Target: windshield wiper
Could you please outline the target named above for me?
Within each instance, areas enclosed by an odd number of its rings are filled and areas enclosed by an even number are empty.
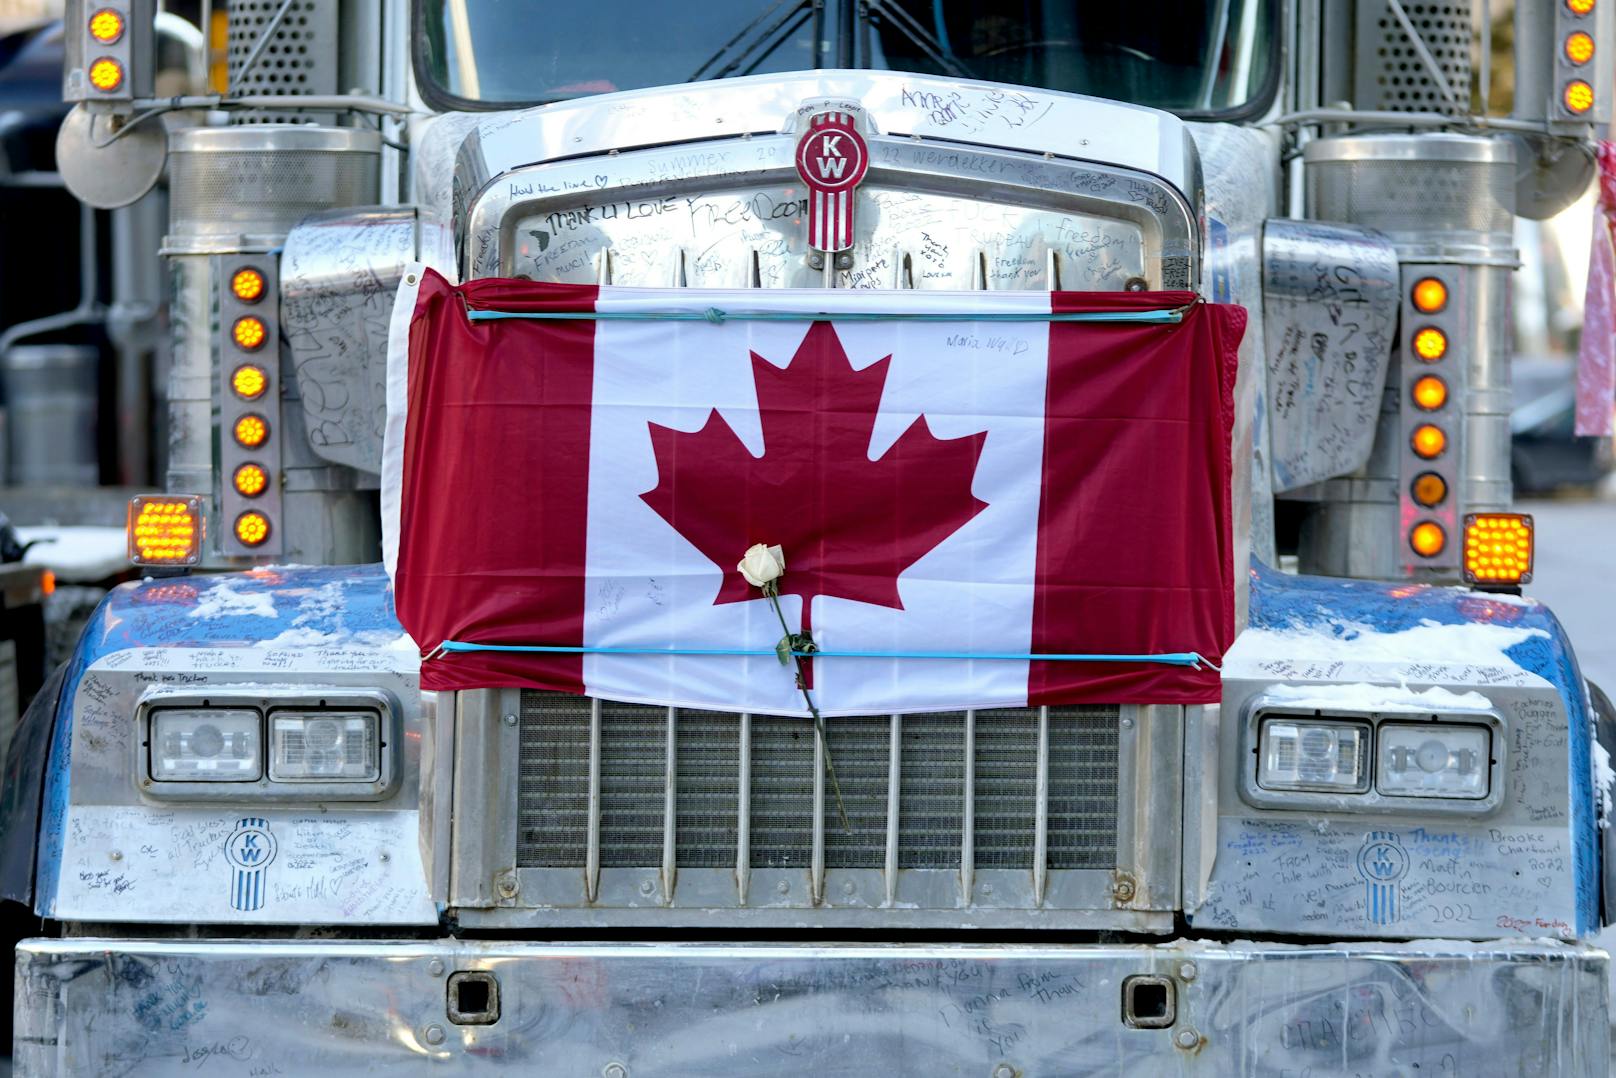
[[[884,17],[892,27],[925,53],[930,59],[947,73],[958,77],[976,79],[981,78],[961,61],[929,31],[902,8],[885,0],[861,0],[856,4],[858,17],[861,23],[875,23]]]
[[[705,60],[686,81],[694,82],[712,78],[724,78],[736,73],[744,63],[751,63],[741,74],[749,74],[789,37],[807,16],[822,20],[825,0],[778,0],[775,4],[764,11]],[[721,61],[726,54],[761,25],[771,19],[758,37],[715,73],[708,74],[709,69]],[[815,31],[816,43],[821,35]]]

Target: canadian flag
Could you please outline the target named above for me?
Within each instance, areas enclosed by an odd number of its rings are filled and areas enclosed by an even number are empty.
[[[534,687],[670,706],[805,715],[802,686],[774,652],[786,629],[813,635],[807,687],[826,716],[1069,703],[1204,703],[1218,700],[1217,664],[1234,635],[1229,482],[1233,384],[1244,311],[1183,293],[879,292],[844,290],[703,291],[574,286],[489,278],[458,286],[421,269],[400,292],[392,329],[383,485],[385,554],[401,622],[423,650],[422,688]],[[755,543],[783,547],[778,610],[736,567]]]

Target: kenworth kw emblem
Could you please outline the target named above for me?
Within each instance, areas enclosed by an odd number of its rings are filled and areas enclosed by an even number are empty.
[[[810,192],[808,242],[810,249],[832,253],[847,250],[853,246],[855,189],[868,171],[868,146],[858,128],[858,117],[850,110],[827,107],[808,116],[798,142],[795,160],[798,173]]]
[[[1400,917],[1400,881],[1408,871],[1409,859],[1396,832],[1373,831],[1367,834],[1357,857],[1357,868],[1366,885],[1366,917],[1372,924],[1385,925],[1396,923]]]
[[[261,818],[243,818],[225,842],[225,852],[232,868],[231,895],[231,907],[240,911],[255,911],[263,908],[266,888],[266,869],[276,856],[277,845],[266,820]]]

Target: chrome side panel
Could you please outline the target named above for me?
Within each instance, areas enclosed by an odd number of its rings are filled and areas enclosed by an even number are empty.
[[[405,266],[417,258],[417,222],[414,208],[342,209],[313,215],[294,226],[285,241],[281,264],[281,325],[302,404],[307,438],[313,453],[326,460],[379,476],[386,407],[386,360],[388,329],[395,293]]]
[[[652,1078],[659,1076],[954,1075],[1002,1078],[1060,1075],[1348,1076],[1355,1075],[1603,1075],[1609,1053],[1603,952],[1547,943],[1292,946],[1179,942],[1157,946],[877,946],[552,945],[511,942],[151,942],[75,939],[25,941],[17,951],[16,1072],[23,1077],[82,1074],[161,1075],[216,1071],[242,1074],[505,1073]],[[461,1025],[448,1020],[446,982],[462,971],[484,971],[497,979],[500,1015],[492,1025]],[[1128,1028],[1121,985],[1137,974],[1158,977],[1174,1004],[1165,1028]]]

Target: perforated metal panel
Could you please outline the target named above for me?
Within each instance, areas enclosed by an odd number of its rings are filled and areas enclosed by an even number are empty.
[[[966,713],[900,717],[899,728],[897,862],[903,868],[957,868],[965,833],[966,746],[974,739],[971,797],[975,864],[982,868],[1031,869],[1037,841],[1040,718],[1036,708],[977,711],[967,727]],[[812,723],[800,718],[678,710],[674,714],[676,860],[680,867],[734,867],[738,854],[743,722],[749,733],[749,866],[758,869],[808,868],[814,853],[815,741]],[[589,827],[592,718],[590,700],[527,690],[521,695],[517,866],[522,867],[584,867]],[[1118,708],[1052,708],[1048,724],[1048,866],[1060,869],[1109,869],[1117,863]],[[663,860],[669,709],[640,705],[601,703],[599,736],[599,842],[602,867],[653,867]],[[822,794],[825,861],[827,868],[881,868],[887,851],[893,718],[883,715],[830,720],[830,748],[847,815],[845,825],[828,781]]]
[[[1402,23],[1385,0],[1358,3],[1355,103],[1360,109],[1400,111],[1433,111],[1457,115],[1468,112],[1470,104],[1471,6],[1468,2],[1446,3],[1404,2],[1401,6],[1453,95],[1444,94],[1441,82],[1431,72]]]
[[[338,7],[335,0],[294,0],[254,66],[242,77],[242,67],[257,38],[280,5],[280,0],[232,0],[229,6],[228,58],[231,93],[238,94],[326,94],[338,92],[337,46],[338,38]]]

